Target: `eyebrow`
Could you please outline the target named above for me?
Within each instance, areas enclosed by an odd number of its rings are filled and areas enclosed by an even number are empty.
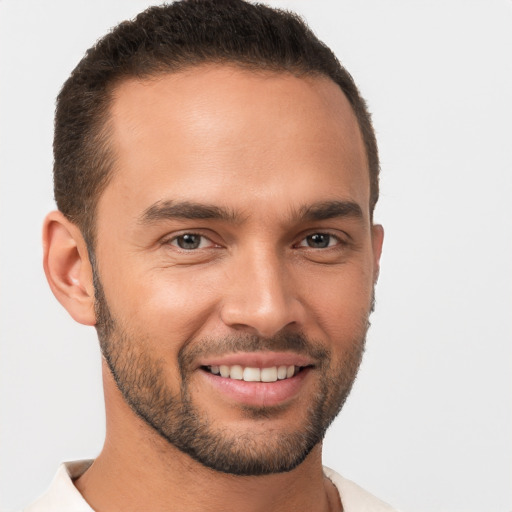
[[[141,216],[139,220],[141,224],[149,224],[164,220],[179,219],[188,219],[193,220],[206,219],[210,219],[234,222],[239,221],[239,216],[232,211],[224,208],[213,205],[196,203],[187,201],[181,202],[177,202],[170,200],[158,201],[146,209]]]
[[[361,207],[356,203],[352,201],[346,201],[335,200],[331,201],[327,201],[310,205],[304,206],[299,209],[299,218],[308,221],[320,221],[334,218],[347,217],[362,220],[364,216]]]
[[[139,219],[140,223],[146,225],[166,220],[178,219],[197,220],[219,220],[234,223],[238,223],[244,221],[243,217],[232,210],[214,205],[197,203],[188,201],[178,202],[170,200],[156,202],[145,210]],[[357,219],[363,219],[363,213],[361,208],[357,203],[350,201],[333,200],[307,205],[300,207],[292,217],[298,218],[301,221],[307,221],[311,222],[343,217],[351,217]]]

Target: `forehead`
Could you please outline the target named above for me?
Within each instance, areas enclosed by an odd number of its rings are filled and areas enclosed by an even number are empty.
[[[142,210],[156,201],[169,199],[204,200],[212,204],[231,202],[230,207],[249,207],[251,200],[259,200],[266,204],[299,201],[334,199],[353,199],[367,210],[369,191],[368,170],[364,146],[355,116],[349,103],[337,84],[323,76],[295,76],[289,73],[255,72],[232,66],[208,65],[143,80],[129,79],[116,87],[111,110],[112,144],[116,160],[113,178],[103,195],[122,191],[133,207]]]

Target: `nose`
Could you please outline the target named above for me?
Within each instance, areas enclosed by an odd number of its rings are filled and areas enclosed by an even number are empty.
[[[292,272],[288,269],[285,261],[271,250],[264,250],[252,251],[251,255],[240,255],[234,265],[230,268],[229,281],[224,290],[224,297],[221,309],[221,320],[228,326],[239,331],[243,331],[263,337],[272,337],[286,327],[301,327],[305,319],[305,309],[296,292],[297,288]]]

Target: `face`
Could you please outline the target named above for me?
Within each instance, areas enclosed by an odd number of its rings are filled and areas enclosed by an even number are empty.
[[[120,391],[134,413],[145,420],[149,430],[208,467],[229,473],[251,475],[287,471],[298,465],[319,442],[347,396],[360,363],[372,300],[381,242],[380,230],[371,226],[369,211],[369,179],[363,143],[351,108],[336,84],[325,78],[299,78],[283,73],[254,73],[233,67],[207,66],[142,82],[128,81],[118,86],[112,108],[112,145],[117,158],[113,177],[100,199],[97,212],[96,269],[97,327],[104,356]]]

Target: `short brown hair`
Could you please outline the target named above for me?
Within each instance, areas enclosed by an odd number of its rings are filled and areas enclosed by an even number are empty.
[[[379,193],[379,162],[377,146],[370,114],[352,78],[328,47],[315,36],[302,19],[293,13],[239,0],[184,0],[168,5],[150,7],[131,21],[122,22],[89,49],[63,86],[57,99],[54,141],[54,192],[58,208],[73,222],[78,225],[91,249],[94,241],[94,221],[97,202],[110,177],[115,159],[109,145],[108,112],[114,86],[126,78],[146,78],[162,73],[174,72],[205,63],[230,63],[251,69],[292,72],[297,75],[325,75],[337,83],[351,104],[358,121],[366,151],[370,176],[370,213],[374,209]]]

